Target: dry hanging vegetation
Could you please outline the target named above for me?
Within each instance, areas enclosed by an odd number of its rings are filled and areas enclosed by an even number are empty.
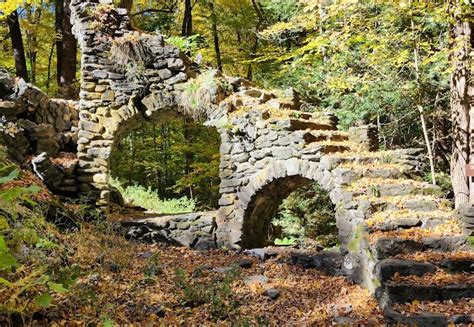
[[[114,39],[110,51],[110,59],[118,70],[119,71],[126,74],[131,77],[143,73],[145,68],[147,59],[150,55],[150,52],[143,36],[136,32],[130,32],[130,33],[118,38]]]
[[[179,100],[179,104],[185,114],[197,121],[204,121],[207,117],[207,113],[211,106],[215,105],[225,98],[225,95],[230,86],[224,78],[220,77],[220,73],[215,70],[209,70],[199,75],[194,79],[191,80],[184,84],[183,90]]]

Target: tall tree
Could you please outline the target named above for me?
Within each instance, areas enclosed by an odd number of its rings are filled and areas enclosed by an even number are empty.
[[[192,1],[190,0],[185,0],[184,14],[182,28],[182,36],[191,36],[193,33],[192,6]]]
[[[474,87],[472,67],[471,59],[474,51],[473,18],[468,9],[467,14],[463,11],[463,4],[461,0],[452,0],[450,4],[452,23],[450,27],[451,45],[451,59],[453,71],[451,75],[451,105],[453,128],[453,152],[451,166],[451,174],[452,182],[455,198],[455,204],[456,208],[474,201],[474,190],[471,190],[465,168],[466,164],[474,164],[474,146],[473,141],[474,118],[470,114],[470,110],[473,109]]]
[[[213,40],[214,48],[217,64],[217,68],[220,72],[221,71],[223,70],[223,66],[220,48],[220,44],[218,31],[217,24],[217,15],[215,7],[215,2],[216,1],[212,0],[210,1],[209,2],[209,7],[211,14],[211,27]]]
[[[25,53],[22,36],[21,29],[19,22],[18,15],[17,11],[15,10],[8,16],[7,21],[9,29],[9,32],[12,44],[13,52],[15,63],[16,75],[22,78],[26,81],[28,81],[28,74],[26,62]]]
[[[72,26],[70,20],[70,0],[56,0],[56,14],[55,21],[57,37],[56,45],[57,51],[57,77],[58,89],[61,96],[67,98],[73,98],[75,93],[74,86],[73,86],[76,80],[77,52],[77,43],[72,33]]]
[[[26,13],[26,19],[28,23],[29,28],[26,29],[27,48],[27,52],[30,65],[30,79],[31,83],[36,84],[37,79],[38,65],[38,53],[40,46],[38,42],[38,28],[40,24],[42,17],[43,11],[40,6],[27,5],[25,9]]]

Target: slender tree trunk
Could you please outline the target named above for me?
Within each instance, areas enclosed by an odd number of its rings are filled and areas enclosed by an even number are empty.
[[[186,145],[185,156],[185,174],[189,176],[192,172],[191,164],[192,164],[194,158],[193,154],[190,149],[192,148],[193,138],[193,121],[185,116],[183,123],[184,125],[184,137],[187,147]],[[193,199],[193,190],[191,184],[188,189],[189,193],[188,194],[190,199]]]
[[[217,64],[217,69],[221,71],[223,71],[223,65],[221,56],[219,38],[217,24],[217,14],[216,14],[214,1],[209,2],[209,7],[211,12],[211,16],[212,26],[211,26],[213,38],[214,47]]]
[[[52,64],[52,62],[55,46],[54,42],[51,47],[50,52],[48,58],[47,78],[46,83],[46,87],[47,93],[49,93],[51,76]]]
[[[474,201],[468,179],[465,168],[466,164],[474,164],[472,139],[474,124],[470,115],[470,110],[473,109],[474,85],[472,78],[473,76],[470,65],[470,57],[474,48],[474,37],[472,33],[473,26],[473,22],[458,14],[454,13],[460,5],[460,0],[455,0],[450,3],[453,14],[453,23],[450,27],[451,45],[452,52],[451,59],[453,70],[451,77],[451,107],[453,127],[453,152],[451,164],[451,176],[456,208]]]
[[[253,59],[256,57],[256,53],[258,49],[259,41],[258,35],[256,34],[254,43],[251,49],[250,58]],[[249,63],[247,71],[247,79],[250,81],[252,81],[253,77],[253,68],[252,63]],[[257,28],[257,33],[260,28],[260,23],[258,23]]]
[[[56,40],[56,50],[57,58],[56,71],[56,75],[58,90],[61,89],[61,76],[63,75],[62,70],[64,65],[63,60],[63,47],[64,49],[63,40],[63,30],[64,8],[64,0],[56,0],[55,3],[56,9],[55,18]],[[61,91],[58,92],[61,93]]]
[[[254,59],[256,57],[256,53],[258,49],[259,43],[259,41],[258,34],[260,30],[265,24],[265,18],[264,13],[261,6],[259,2],[255,0],[252,0],[252,5],[258,18],[258,19],[255,31],[255,38],[254,43],[251,49],[250,50],[250,59]],[[252,63],[249,63],[247,70],[247,79],[251,81],[253,78],[253,68]]]
[[[192,5],[191,0],[185,0],[184,16],[183,20],[182,29],[182,36],[191,36],[193,33],[192,11]]]
[[[183,121],[183,132],[184,140],[186,145],[185,160],[185,174],[188,175],[192,172],[190,166],[192,162],[193,158],[192,152],[188,151],[191,147],[192,141],[192,122],[186,116]],[[192,4],[191,0],[185,0],[185,5],[183,22],[182,29],[182,36],[190,36],[193,34],[192,13]],[[188,189],[189,193],[188,194],[191,200],[193,197],[193,191],[191,185]]]
[[[75,95],[74,84],[76,80],[77,60],[77,43],[72,32],[72,26],[70,20],[70,4],[71,0],[56,0],[56,31],[58,36],[56,44],[57,50],[57,76],[58,90],[60,95],[65,98],[72,99]]]
[[[10,36],[12,44],[13,52],[15,63],[16,75],[22,78],[26,81],[28,81],[28,74],[26,62],[25,53],[22,36],[21,29],[19,22],[17,11],[13,11],[8,17],[7,21],[9,29]]]
[[[28,55],[30,63],[30,77],[31,83],[35,84],[37,75],[37,57],[38,51],[39,45],[38,47],[37,29],[29,29],[26,33],[27,37]],[[27,15],[29,23],[34,26],[38,26],[40,23],[42,15],[42,9],[39,7],[30,7],[29,15]]]
[[[427,149],[430,166],[432,180],[432,184],[436,185],[435,169],[434,162],[433,154],[427,127],[426,122],[426,117],[424,112],[424,108],[422,104],[422,99],[418,99],[417,109],[418,109],[420,115],[420,119],[424,138]],[[418,43],[416,39],[414,41],[414,51],[413,49],[414,57],[415,71],[416,77],[416,81],[418,84],[420,80],[419,61],[419,56]],[[415,30],[414,21],[411,19],[411,26],[413,33]]]

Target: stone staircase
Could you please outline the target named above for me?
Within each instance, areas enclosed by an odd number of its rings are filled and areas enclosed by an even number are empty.
[[[375,152],[365,157],[354,155],[341,157],[334,161],[340,167],[333,169],[345,191],[350,193],[357,206],[364,206],[369,213],[360,225],[359,233],[348,243],[348,252],[364,252],[367,259],[366,265],[369,275],[373,272],[372,285],[389,324],[416,326],[445,326],[454,324],[469,325],[474,323],[474,253],[463,228],[463,224],[458,213],[451,209],[449,201],[440,198],[440,189],[404,172],[403,165],[387,159],[391,152],[387,150],[384,154]]]

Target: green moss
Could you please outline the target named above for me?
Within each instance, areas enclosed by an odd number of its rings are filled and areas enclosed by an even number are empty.
[[[6,218],[2,216],[0,216],[0,231],[6,230],[9,229],[10,226],[9,225]]]
[[[357,252],[359,249],[359,245],[361,240],[363,236],[364,228],[364,224],[359,224],[355,229],[354,237],[352,239],[349,243],[348,246],[348,250],[351,252]]]
[[[378,288],[382,286],[382,285],[379,279],[375,277],[372,281],[375,288]]]
[[[474,247],[474,236],[469,236],[468,239],[468,244],[472,247]]]

